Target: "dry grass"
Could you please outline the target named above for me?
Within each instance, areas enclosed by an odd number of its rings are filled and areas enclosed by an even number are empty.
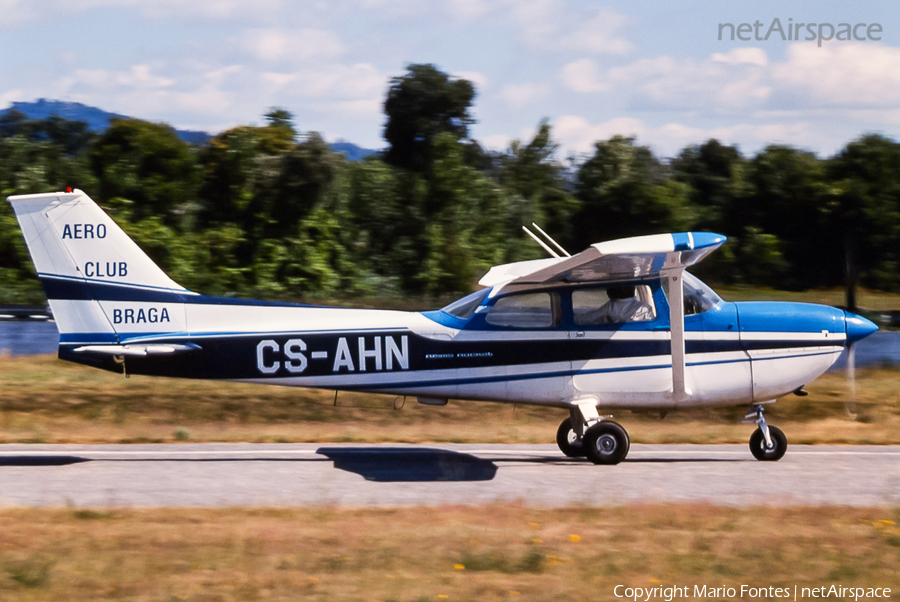
[[[390,442],[497,442],[552,443],[557,425],[565,415],[562,410],[459,401],[442,408],[423,407],[410,398],[400,410],[394,410],[392,397],[358,394],[340,394],[336,408],[330,392],[254,385],[144,377],[130,378],[64,362],[49,356],[0,358],[0,442],[90,443],[196,441],[322,442],[327,441]],[[784,429],[792,443],[843,443],[900,444],[900,369],[860,370],[857,379],[858,396],[852,417],[848,412],[847,384],[842,374],[827,374],[809,386],[810,397],[786,397],[769,410],[770,422]],[[671,413],[662,421],[655,415],[620,412],[615,417],[627,427],[635,442],[674,443],[745,443],[752,428],[738,423],[745,407],[717,409],[701,409]]]
[[[612,600],[615,585],[645,587],[674,585],[782,587],[830,585],[896,588],[900,574],[900,512],[896,509],[824,508],[728,508],[700,505],[639,506],[542,510],[507,504],[478,507],[416,508],[365,510],[323,508],[254,510],[49,510],[15,509],[0,511],[0,599],[7,601],[93,601],[382,600],[399,602],[433,600]]]

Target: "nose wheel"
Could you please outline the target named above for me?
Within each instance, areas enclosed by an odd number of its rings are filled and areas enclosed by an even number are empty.
[[[750,411],[744,418],[744,422],[755,422],[758,426],[751,436],[749,442],[750,451],[757,460],[764,461],[777,461],[783,457],[787,449],[787,438],[779,428],[767,425],[764,415],[763,405],[755,404]]]

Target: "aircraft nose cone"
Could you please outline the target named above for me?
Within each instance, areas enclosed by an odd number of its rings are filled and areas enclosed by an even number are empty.
[[[878,330],[878,326],[869,320],[861,316],[845,311],[845,320],[846,332],[848,343],[854,343],[862,339]]]

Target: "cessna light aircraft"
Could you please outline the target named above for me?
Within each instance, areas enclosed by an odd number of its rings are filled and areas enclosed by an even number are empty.
[[[826,371],[849,345],[878,329],[871,321],[835,308],[799,303],[726,302],[687,270],[725,242],[725,236],[702,232],[651,235],[598,243],[572,257],[541,231],[561,254],[530,233],[553,257],[495,266],[479,281],[483,288],[437,311],[415,312],[334,308],[204,296],[183,288],[168,277],[94,201],[79,191],[9,197],[60,331],[59,358],[122,373],[225,380],[414,396],[423,404],[443,405],[451,398],[552,406],[569,411],[556,436],[560,450],[569,457],[585,456],[597,464],[616,464],[627,456],[630,440],[624,428],[604,414],[612,409],[665,411],[697,406],[750,404],[745,420],[759,425],[750,438],[750,450],[758,460],[779,460],[788,444],[782,430],[766,424],[763,405],[791,392],[804,394],[802,387]]]

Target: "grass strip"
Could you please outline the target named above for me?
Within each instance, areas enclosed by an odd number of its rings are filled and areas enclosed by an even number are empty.
[[[311,508],[303,509],[7,509],[0,511],[0,599],[7,601],[86,601],[379,600],[400,602],[434,600],[611,600],[616,585],[636,587],[697,586],[812,587],[835,584],[847,587],[896,587],[900,581],[900,511],[896,508],[730,508],[705,505],[638,505],[602,508],[534,509],[512,503],[470,507],[370,509]]]
[[[46,442],[51,443],[204,442],[456,442],[553,443],[557,426],[566,414],[559,409],[460,401],[439,408],[419,405],[413,400],[376,395],[340,393],[336,406],[333,392],[246,384],[135,376],[130,378],[60,361],[52,356],[0,358],[0,443]],[[867,444],[900,444],[900,371],[896,368],[858,370],[856,402],[851,402],[848,383],[842,373],[828,373],[808,386],[809,397],[787,396],[767,409],[767,419],[784,430],[790,443]],[[746,443],[753,427],[738,423],[747,406],[712,409],[702,408],[671,412],[663,420],[655,413],[614,412],[614,417],[627,428],[634,442],[661,443]]]

